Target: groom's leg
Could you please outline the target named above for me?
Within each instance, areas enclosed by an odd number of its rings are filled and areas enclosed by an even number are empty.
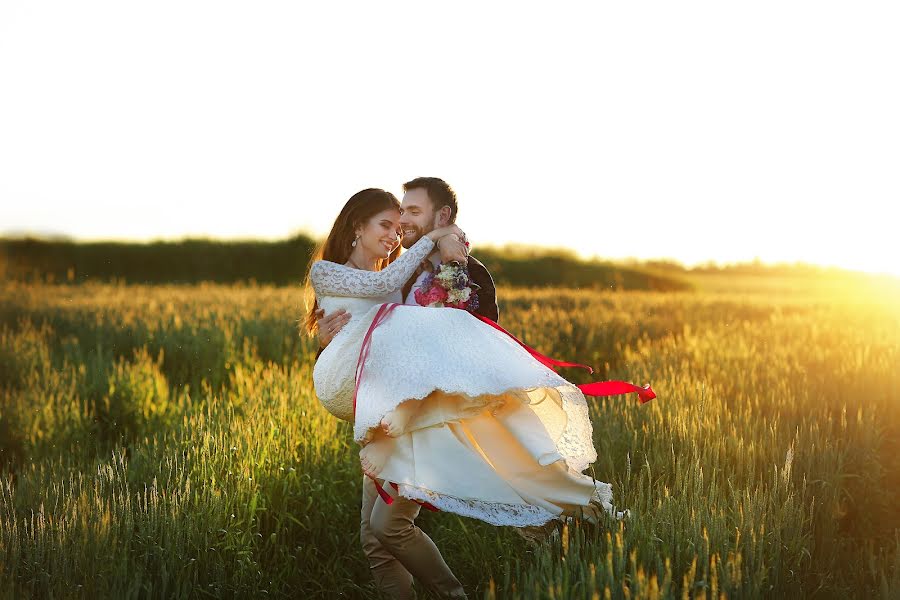
[[[375,535],[370,525],[370,517],[376,501],[383,503],[378,494],[372,479],[363,474],[363,485],[361,515],[360,540],[377,587],[393,598],[410,599],[415,598],[415,593],[413,587],[413,577],[393,554],[386,548],[382,544]]]
[[[395,500],[389,506],[379,498],[375,503],[370,518],[370,526],[376,537],[402,564],[410,573],[439,598],[467,598],[462,585],[453,574],[430,537],[414,524],[414,520],[419,514],[421,507],[418,503],[400,496],[389,486],[384,487]]]

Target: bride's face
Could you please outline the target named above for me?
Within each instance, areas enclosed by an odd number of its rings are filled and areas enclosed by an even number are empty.
[[[379,258],[388,258],[400,242],[400,211],[395,209],[388,209],[374,215],[357,233],[360,237],[357,242],[367,254]]]

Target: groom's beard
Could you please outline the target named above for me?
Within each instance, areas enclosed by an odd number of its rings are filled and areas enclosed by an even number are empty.
[[[408,249],[424,236],[434,230],[434,226],[426,230],[420,227],[413,225],[409,225],[403,229],[412,229],[414,233],[408,234],[404,233],[401,242],[402,246],[406,249]]]

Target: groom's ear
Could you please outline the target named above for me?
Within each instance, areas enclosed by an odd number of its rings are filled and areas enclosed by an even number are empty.
[[[446,205],[438,211],[437,227],[444,227],[450,225],[451,207]]]

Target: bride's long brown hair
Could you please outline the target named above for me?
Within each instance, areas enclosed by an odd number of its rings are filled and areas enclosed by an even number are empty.
[[[344,206],[335,221],[330,232],[323,242],[315,249],[309,260],[304,283],[304,292],[308,311],[303,326],[309,336],[315,335],[319,329],[315,313],[319,306],[310,282],[310,271],[313,264],[320,259],[342,264],[346,263],[353,249],[351,244],[355,239],[355,230],[378,213],[391,208],[400,210],[400,202],[393,194],[382,189],[368,188],[353,195]],[[381,270],[398,257],[401,251],[401,245],[399,244],[389,257],[378,261],[377,270]]]

